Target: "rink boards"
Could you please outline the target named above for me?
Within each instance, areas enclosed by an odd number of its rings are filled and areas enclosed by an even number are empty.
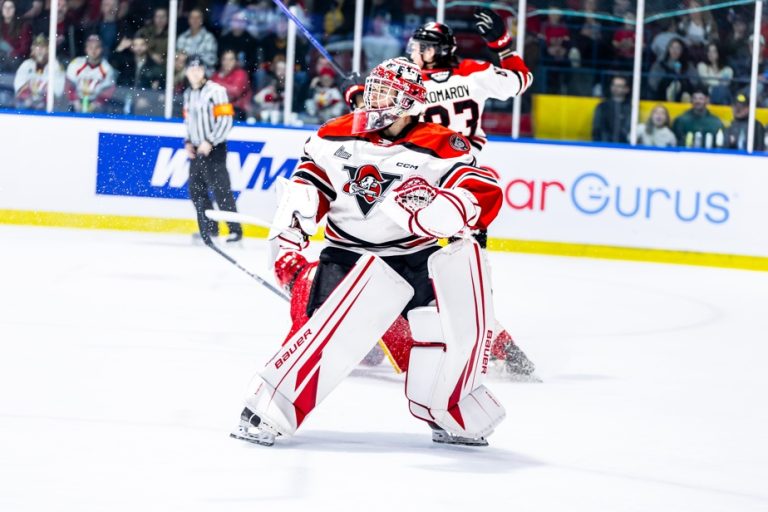
[[[538,253],[576,255],[722,266],[768,270],[768,200],[768,158],[730,153],[639,149],[492,139],[485,148],[480,164],[491,166],[500,173],[505,203],[491,233],[491,248]],[[2,171],[0,175],[0,218],[4,223],[170,232],[194,232],[193,210],[187,194],[188,163],[182,150],[183,126],[177,122],[126,120],[61,116],[3,114],[0,118],[0,137],[4,146]],[[301,156],[303,144],[312,131],[302,129],[238,126],[231,132],[227,164],[240,211],[269,218],[275,206],[274,183],[279,176],[291,176]],[[246,234],[264,236],[264,230],[254,229]]]

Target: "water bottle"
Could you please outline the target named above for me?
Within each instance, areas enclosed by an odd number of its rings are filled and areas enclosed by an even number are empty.
[[[702,134],[700,131],[696,131],[694,137],[694,147],[697,148],[701,148],[702,146]]]
[[[713,146],[713,135],[710,131],[705,134],[705,147],[710,150]]]

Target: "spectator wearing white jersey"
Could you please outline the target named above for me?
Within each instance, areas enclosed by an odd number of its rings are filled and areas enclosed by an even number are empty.
[[[23,62],[18,69],[14,78],[15,103],[17,108],[23,109],[44,110],[46,106],[46,96],[48,92],[49,66],[48,41],[46,37],[41,34],[34,38],[31,49],[31,57]],[[58,61],[54,61],[54,81],[52,90],[56,101],[63,96],[65,84],[65,73]]]
[[[87,113],[92,112],[102,112],[115,90],[115,71],[109,63],[103,57],[103,47],[99,35],[92,34],[86,41],[86,55],[74,59],[67,68],[67,78],[70,85],[69,99],[72,109],[77,112]]]

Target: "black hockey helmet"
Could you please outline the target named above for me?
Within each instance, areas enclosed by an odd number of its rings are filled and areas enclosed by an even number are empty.
[[[457,46],[456,39],[451,28],[443,23],[435,22],[428,22],[415,30],[408,44],[430,45],[436,48],[436,60],[438,64],[449,64],[455,61],[455,53]],[[425,48],[421,45],[421,52]]]

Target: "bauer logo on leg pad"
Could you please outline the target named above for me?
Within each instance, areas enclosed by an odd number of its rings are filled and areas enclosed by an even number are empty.
[[[304,333],[300,334],[298,338],[294,342],[290,344],[290,347],[283,347],[281,350],[282,356],[274,360],[275,369],[279,369],[284,363],[288,361],[293,353],[307,341],[309,340],[312,333],[311,329],[306,329]]]

